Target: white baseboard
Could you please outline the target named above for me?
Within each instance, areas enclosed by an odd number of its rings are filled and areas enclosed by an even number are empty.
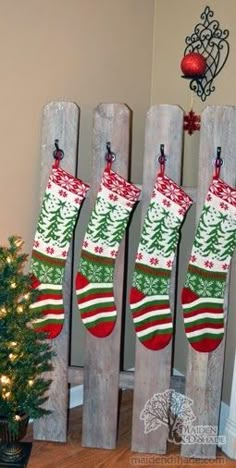
[[[81,405],[83,404],[83,385],[79,385],[70,388],[69,399],[69,407],[70,409]]]

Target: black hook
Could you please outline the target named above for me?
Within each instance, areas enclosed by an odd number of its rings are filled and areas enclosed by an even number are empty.
[[[64,151],[63,150],[59,148],[59,140],[57,139],[55,139],[55,143],[54,141],[55,147],[56,148],[53,152],[53,156],[56,160],[60,160],[59,161],[63,159],[64,155]]]
[[[221,148],[219,145],[217,148],[217,155],[215,161],[215,167],[219,168],[220,167],[223,165],[223,159],[221,157]]]
[[[115,161],[116,157],[116,154],[112,151],[111,150],[111,143],[109,142],[106,143],[106,147],[107,153],[106,151],[105,157],[106,161],[111,163]]]
[[[158,158],[159,163],[162,165],[164,165],[167,158],[166,157],[164,152],[164,148],[165,148],[164,144],[161,144],[160,147],[160,156]]]

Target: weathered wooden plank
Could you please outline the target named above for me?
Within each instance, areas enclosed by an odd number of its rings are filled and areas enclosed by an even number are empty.
[[[223,452],[232,459],[236,460],[236,355],[235,353],[234,364],[233,375],[231,391],[230,404],[229,415],[226,422],[225,433],[226,443],[222,447]],[[233,260],[235,266],[236,255],[234,255]]]
[[[236,107],[226,106],[209,106],[202,112],[200,143],[198,185],[197,207],[196,222],[198,222],[204,201],[213,174],[212,159],[216,157],[216,150],[219,145],[222,149],[222,157],[224,160],[224,165],[221,170],[221,177],[228,183],[233,186],[235,185],[236,121]],[[218,425],[220,407],[224,358],[225,338],[214,352],[206,353],[197,353],[189,344],[186,383],[186,395],[194,400],[193,409],[196,418],[193,425],[198,426],[206,425],[216,428]],[[206,444],[192,444],[190,445],[182,445],[181,452],[183,456],[195,458],[216,458],[216,444],[204,445]],[[225,322],[227,318],[228,296],[228,289],[227,289],[224,302]]]
[[[84,377],[84,368],[78,367],[70,366],[68,370],[68,383],[75,385],[82,385]],[[119,374],[119,388],[124,390],[129,389],[134,389],[134,371],[121,371]],[[184,393],[185,378],[181,376],[171,376],[171,387],[175,390],[180,393]]]
[[[146,348],[136,338],[135,379],[132,434],[132,450],[142,452],[165,453],[168,433],[168,428],[162,425],[158,430],[145,434],[143,421],[140,418],[140,414],[146,403],[155,393],[162,392],[170,388],[171,358],[172,342],[165,349],[158,351],[152,351]],[[145,137],[145,148],[143,178],[142,205],[142,219],[143,221],[151,196],[157,171],[158,163],[157,157],[160,152],[160,145],[165,144],[164,150],[167,156],[166,167],[166,174],[180,184],[181,176],[182,133],[183,123],[183,112],[179,107],[170,105],[152,106],[147,114]],[[171,300],[171,309],[174,310],[174,300],[176,288],[176,269],[173,267],[170,292]]]
[[[124,253],[124,241],[123,241],[117,257],[114,281],[114,290],[118,316],[115,328],[111,335],[103,339],[94,337],[87,332],[86,335],[84,369],[84,400],[82,445],[90,447],[114,448],[116,444],[117,428],[117,415],[119,380],[120,338],[123,295]],[[114,170],[124,177],[128,175],[129,138],[130,130],[130,112],[127,106],[120,104],[100,104],[95,110],[94,115],[93,138],[93,147],[91,204],[93,206],[99,187],[102,173],[106,163],[104,157],[106,149],[106,142],[111,142],[111,149],[118,155],[114,164]]]
[[[49,392],[49,398],[44,407],[52,411],[52,414],[35,421],[34,426],[34,437],[35,439],[65,442],[67,438],[67,419],[68,397],[68,362],[69,340],[69,318],[71,307],[71,296],[72,256],[73,244],[72,242],[66,266],[63,289],[63,293],[65,313],[65,320],[63,329],[61,333],[56,339],[52,340],[52,348],[56,352],[56,356],[53,360],[53,370],[49,376],[53,380]],[[52,155],[55,148],[54,144],[55,139],[59,139],[59,145],[64,151],[64,158],[61,162],[61,167],[66,170],[71,174],[75,175],[77,154],[78,140],[79,109],[76,104],[69,102],[51,102],[43,108],[42,125],[41,150],[41,170],[40,197],[42,201],[45,190],[50,170],[54,161]]]

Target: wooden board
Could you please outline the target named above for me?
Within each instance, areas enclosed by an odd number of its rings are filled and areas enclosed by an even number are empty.
[[[168,432],[168,428],[164,426],[158,427],[160,429],[144,434],[144,423],[140,418],[140,414],[146,403],[155,393],[162,392],[170,388],[171,360],[172,342],[165,349],[158,351],[152,351],[146,348],[136,338],[135,378],[133,414],[132,437],[132,450],[136,451],[165,454]],[[164,152],[167,156],[166,167],[166,174],[178,183],[181,183],[181,166],[182,144],[183,112],[179,107],[170,105],[152,106],[147,114],[146,122],[143,179],[142,204],[142,223],[151,197],[156,176],[158,164],[157,156],[160,154],[160,145],[165,144]],[[176,284],[176,270],[174,266],[172,276],[170,292],[171,298],[171,308],[173,313],[174,307]]]
[[[114,282],[115,299],[118,316],[115,328],[111,335],[103,339],[94,337],[87,332],[86,335],[84,369],[84,400],[82,445],[90,447],[114,448],[116,444],[117,430],[117,419],[119,375],[121,321],[123,297],[124,251],[124,241],[123,241],[117,257]],[[91,191],[91,208],[94,204],[102,174],[106,163],[104,158],[106,150],[106,142],[111,142],[111,150],[117,154],[116,161],[113,166],[114,170],[126,178],[128,174],[129,140],[130,130],[130,111],[125,105],[117,104],[100,104],[95,110],[94,114],[93,137],[93,151]]]
[[[70,366],[68,370],[68,382],[74,385],[79,385],[83,384],[84,376],[84,368],[80,367]],[[119,376],[119,388],[123,390],[132,389],[134,388],[134,371],[120,371]],[[174,389],[177,393],[184,393],[185,382],[185,378],[182,376],[171,375],[171,379],[170,388]]]
[[[66,265],[63,288],[63,294],[65,313],[65,320],[63,329],[60,335],[55,339],[51,341],[53,350],[56,352],[56,356],[53,360],[53,370],[49,376],[53,380],[49,392],[49,398],[45,405],[46,408],[52,411],[52,414],[35,421],[34,426],[34,437],[35,439],[65,442],[67,438],[67,419],[68,397],[68,362],[69,340],[69,328],[71,305],[72,252],[73,248],[73,243],[72,241]],[[41,149],[40,200],[42,201],[46,186],[50,170],[54,161],[53,157],[54,145],[55,139],[59,139],[59,146],[64,152],[64,158],[61,162],[61,167],[74,176],[76,173],[76,168],[78,141],[79,109],[76,104],[69,102],[51,102],[43,108],[42,125]]]
[[[212,159],[216,157],[217,146],[221,146],[224,165],[221,170],[221,178],[231,185],[235,187],[236,151],[236,107],[224,106],[212,106],[206,108],[202,114],[199,162],[198,189],[196,222],[198,222],[206,195],[213,173]],[[222,384],[224,358],[225,338],[214,352],[206,353],[197,353],[189,344],[186,383],[186,395],[194,400],[193,409],[196,418],[194,425],[198,426],[205,425],[214,427],[218,426]],[[186,457],[201,458],[216,458],[216,445],[192,444],[190,445],[182,445],[181,454]],[[225,296],[224,308],[225,314],[225,322],[227,317],[228,295],[228,287]]]

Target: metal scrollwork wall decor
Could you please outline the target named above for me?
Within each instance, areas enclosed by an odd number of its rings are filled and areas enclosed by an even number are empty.
[[[229,31],[226,29],[221,29],[220,26],[219,21],[213,19],[214,13],[207,5],[200,17],[202,21],[195,26],[192,34],[185,39],[186,47],[184,51],[184,57],[191,55],[189,54],[195,55],[199,54],[206,59],[206,66],[204,74],[199,76],[195,76],[190,74],[182,77],[190,79],[190,89],[196,93],[198,97],[200,97],[203,102],[213,92],[215,91],[214,79],[218,76],[225,64],[228,58],[230,48],[227,39],[229,35]]]

